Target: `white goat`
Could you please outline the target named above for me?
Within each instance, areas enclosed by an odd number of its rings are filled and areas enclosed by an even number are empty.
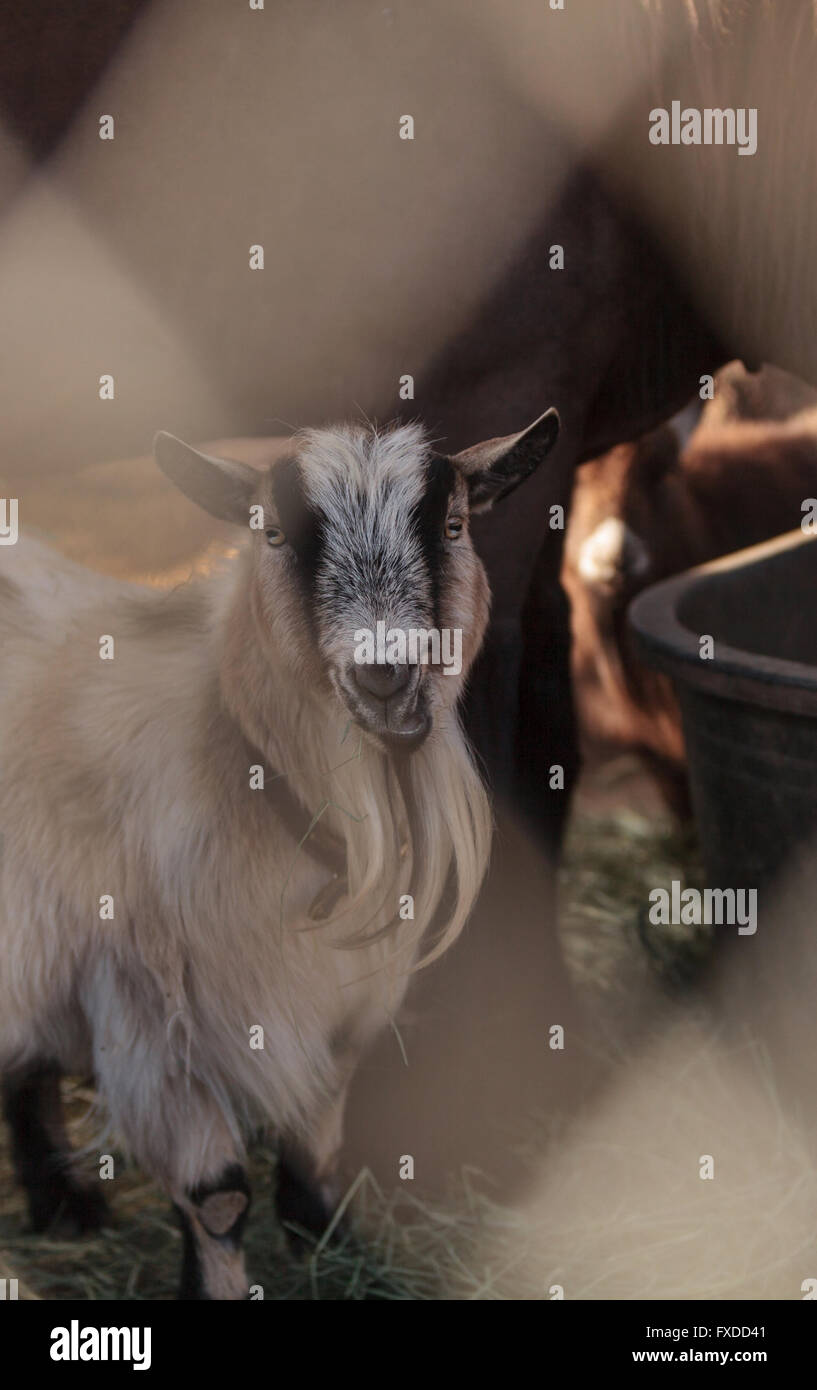
[[[487,625],[489,585],[469,538],[468,511],[483,510],[532,472],[556,440],[559,418],[550,410],[527,430],[447,458],[433,453],[416,424],[381,433],[356,427],[309,431],[293,438],[291,454],[265,472],[208,457],[166,434],[156,436],[156,461],[181,490],[213,514],[245,528],[246,541],[224,571],[166,593],[107,580],[67,561],[34,539],[0,549],[0,1062],[17,1166],[40,1230],[61,1212],[87,1228],[104,1219],[102,1199],[73,1172],[59,1114],[59,1072],[92,1072],[116,1134],[179,1206],[186,1235],[181,1297],[240,1298],[248,1294],[239,1241],[249,1202],[241,1136],[264,1123],[283,1145],[279,1210],[325,1218],[347,1084],[364,1047],[397,1010],[450,880],[447,921],[437,925],[423,960],[440,953],[461,930],[477,895],[489,854],[490,810],[458,723],[456,704]],[[356,632],[387,629],[462,629],[462,670],[353,660]]]

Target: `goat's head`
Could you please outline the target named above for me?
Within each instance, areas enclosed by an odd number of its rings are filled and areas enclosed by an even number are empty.
[[[450,457],[432,451],[419,425],[401,426],[382,433],[356,426],[305,431],[293,438],[291,451],[265,471],[203,455],[169,434],[157,434],[155,449],[159,467],[185,494],[218,517],[251,528],[251,600],[261,638],[276,661],[286,663],[311,689],[335,696],[361,728],[381,746],[411,750],[424,741],[437,715],[453,707],[484,637],[489,607],[489,584],[469,534],[469,515],[487,510],[532,473],[555,443],[560,424],[552,408],[519,434],[482,443]]]

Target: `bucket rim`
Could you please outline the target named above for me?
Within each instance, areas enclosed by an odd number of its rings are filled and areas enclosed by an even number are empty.
[[[652,585],[634,598],[627,611],[627,620],[640,656],[652,667],[672,677],[680,686],[689,686],[721,698],[796,714],[817,715],[817,664],[803,663],[750,651],[716,639],[714,658],[702,659],[699,654],[699,633],[686,626],[677,615],[680,602],[686,597],[706,587],[711,576],[760,564],[779,554],[817,543],[817,535],[807,534],[800,528],[764,542],[724,556]]]

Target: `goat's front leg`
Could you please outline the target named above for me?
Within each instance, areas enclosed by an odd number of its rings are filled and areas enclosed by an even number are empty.
[[[178,1195],[175,1205],[181,1219],[183,1235],[183,1256],[179,1298],[185,1300],[211,1299],[220,1300],[245,1299],[248,1295],[241,1240],[250,1204],[250,1189],[245,1171],[239,1163],[231,1163],[214,1179],[202,1181],[194,1188]]]
[[[250,1204],[250,1188],[242,1161],[214,1099],[205,1090],[191,1087],[191,1092],[176,1095],[177,1105],[168,1104],[172,1134],[167,1134],[170,1142],[170,1194],[181,1221],[183,1237],[182,1270],[178,1298],[185,1300],[247,1300],[248,1285],[241,1242]]]
[[[327,1108],[309,1141],[284,1139],[279,1145],[275,1200],[276,1210],[291,1249],[300,1253],[304,1243],[300,1232],[304,1231],[317,1240],[324,1234],[333,1216],[339,1197],[337,1182],[338,1161],[342,1143],[344,1113],[349,1083],[348,1079]]]
[[[146,1034],[141,1055],[118,1045],[98,1050],[97,1081],[114,1123],[135,1159],[169,1194],[180,1217],[183,1235],[183,1258],[179,1299],[244,1300],[249,1294],[240,1241],[250,1205],[250,1190],[242,1159],[215,1096],[201,1083],[155,1066],[155,1053]]]

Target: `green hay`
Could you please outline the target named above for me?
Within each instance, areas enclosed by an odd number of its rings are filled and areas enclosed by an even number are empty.
[[[705,880],[693,829],[665,820],[653,820],[624,809],[602,816],[576,816],[569,827],[560,879],[560,931],[567,964],[580,987],[626,1000],[652,970],[672,990],[693,980],[711,952],[712,932],[708,926],[652,926],[647,919],[650,890],[669,887],[674,879],[684,886],[703,886]]]
[[[274,1153],[258,1146],[249,1159],[254,1203],[245,1241],[250,1282],[261,1286],[266,1300],[348,1300],[421,1301],[450,1297],[485,1300],[507,1297],[506,1280],[514,1275],[514,1297],[546,1297],[539,1275],[528,1289],[518,1267],[524,1263],[529,1233],[526,1215],[493,1202],[465,1171],[449,1206],[424,1205],[403,1188],[393,1194],[382,1193],[369,1172],[360,1173],[350,1193],[360,1227],[369,1233],[366,1243],[352,1234],[314,1248],[301,1260],[289,1254],[273,1212]],[[598,998],[623,1005],[650,969],[637,925],[650,888],[668,885],[673,877],[693,881],[699,872],[692,841],[667,827],[626,812],[604,817],[576,817],[570,829],[561,879],[563,936],[568,963],[579,984]],[[114,1225],[95,1237],[77,1240],[27,1234],[25,1205],[13,1177],[5,1128],[0,1135],[0,1277],[19,1279],[19,1298],[114,1300],[173,1299],[181,1260],[181,1235],[165,1197],[140,1172],[115,1154],[116,1180],[110,1184]],[[707,943],[688,931],[674,938],[671,928],[655,939],[655,962],[665,978],[671,979],[678,962],[701,959]],[[76,1147],[90,1143],[90,1093],[74,1081],[64,1085],[69,1131]],[[495,1252],[486,1266],[486,1250]]]

